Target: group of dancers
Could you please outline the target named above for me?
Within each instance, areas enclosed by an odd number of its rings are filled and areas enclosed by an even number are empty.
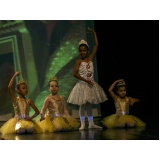
[[[58,94],[59,88],[58,81],[57,77],[52,77],[49,79],[48,86],[50,93],[45,99],[41,110],[39,111],[31,99],[26,98],[28,91],[26,82],[24,80],[20,80],[15,86],[15,90],[19,96],[16,96],[13,89],[12,89],[15,78],[21,74],[19,71],[14,74],[9,83],[8,87],[10,96],[12,101],[15,114],[14,118],[9,119],[6,123],[4,123],[0,129],[0,134],[18,134],[31,133],[54,132],[64,131],[83,130],[86,128],[85,123],[85,111],[87,112],[88,124],[88,129],[103,129],[103,127],[94,124],[92,112],[92,104],[99,104],[109,99],[100,85],[94,81],[94,69],[93,60],[97,52],[98,46],[98,41],[97,36],[95,31],[89,28],[88,27],[88,31],[94,36],[94,46],[92,51],[90,55],[88,55],[89,47],[88,43],[84,40],[79,41],[79,51],[81,58],[76,61],[73,75],[79,80],[74,87],[71,92],[68,98],[67,102],[79,106],[79,111],[80,123],[67,112],[66,103],[64,98]],[[129,115],[129,106],[131,106],[135,103],[140,101],[138,99],[126,96],[126,85],[125,80],[121,79],[115,81],[110,87],[108,91],[115,103],[116,113],[106,117],[102,119],[101,123],[108,128],[121,128],[126,126],[129,127],[139,127],[147,125],[136,116]],[[35,112],[35,114],[31,116],[29,114],[30,106]],[[35,117],[39,115],[40,113],[40,120],[34,120]],[[116,86],[116,93],[113,92],[113,90]]]

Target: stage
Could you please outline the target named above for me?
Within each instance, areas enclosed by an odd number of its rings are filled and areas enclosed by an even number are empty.
[[[104,127],[102,128],[104,129],[88,129],[87,126],[87,120],[86,123],[86,129],[82,131],[77,131],[61,132],[47,133],[33,134],[13,135],[1,135],[0,133],[0,137],[5,139],[6,140],[159,140],[159,124],[158,119],[156,120],[152,119],[148,119],[146,127],[133,128],[113,129],[108,129]],[[100,122],[100,119],[95,119],[95,123],[102,126]],[[1,125],[5,122],[0,122],[0,126]]]

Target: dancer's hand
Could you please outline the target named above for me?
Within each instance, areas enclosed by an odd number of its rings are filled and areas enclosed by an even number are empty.
[[[97,33],[96,32],[90,28],[88,26],[88,31],[93,34]]]
[[[43,117],[41,117],[40,120],[40,122],[46,119]]]
[[[124,81],[124,79],[120,79],[115,81],[117,83],[122,81],[123,83]]]
[[[18,76],[22,73],[18,71],[19,72],[15,72],[14,76]]]
[[[93,86],[94,85],[93,81],[89,80],[87,80],[87,83],[92,85]]]

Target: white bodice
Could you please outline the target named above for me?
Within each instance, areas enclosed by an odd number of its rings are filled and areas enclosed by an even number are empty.
[[[87,62],[89,63],[85,62],[81,62],[80,66],[79,67],[79,72],[80,76],[86,79],[88,79],[92,81],[94,80],[94,69],[93,62],[91,61]]]

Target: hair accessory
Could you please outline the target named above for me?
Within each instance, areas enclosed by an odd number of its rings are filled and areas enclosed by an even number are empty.
[[[88,43],[84,40],[82,40],[79,42],[79,46],[82,44],[84,44],[88,46],[89,47]]]
[[[21,83],[26,83],[24,79],[21,79],[21,81],[20,79],[16,85],[23,84]]]
[[[49,82],[54,81],[58,81],[57,77],[53,76],[55,77],[49,78]]]
[[[116,86],[125,86],[126,85],[125,81],[122,81],[118,82]]]

